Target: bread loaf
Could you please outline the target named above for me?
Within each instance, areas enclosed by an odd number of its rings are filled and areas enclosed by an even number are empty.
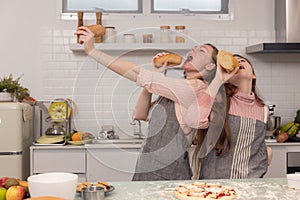
[[[162,67],[167,60],[167,66],[173,66],[180,65],[182,61],[182,57],[180,55],[176,54],[167,54],[160,56],[156,58],[154,58],[153,62],[156,67]]]
[[[94,37],[99,37],[105,35],[105,28],[101,25],[97,24],[95,25],[91,25],[83,26],[89,29],[94,33]]]
[[[237,60],[238,59],[235,59],[231,53],[221,50],[218,52],[217,59],[217,60],[221,67],[223,67],[227,72],[231,72],[232,71],[237,67],[239,66],[239,64]]]

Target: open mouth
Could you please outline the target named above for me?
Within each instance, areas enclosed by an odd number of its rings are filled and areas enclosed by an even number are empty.
[[[245,67],[243,66],[239,66],[239,69],[245,69]]]

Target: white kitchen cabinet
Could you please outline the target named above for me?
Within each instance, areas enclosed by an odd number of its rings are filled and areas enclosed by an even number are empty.
[[[271,162],[268,168],[268,170],[265,176],[263,176],[267,178],[274,177],[286,177],[286,150],[285,146],[270,146],[272,150],[273,153]]]
[[[86,152],[84,148],[77,146],[30,146],[30,169],[31,175],[36,174],[50,172],[68,172],[77,174],[79,178],[79,181],[86,181]]]
[[[137,159],[139,154],[141,143],[135,144],[95,144],[79,146],[68,145],[60,146],[30,146],[30,175],[48,172],[68,172],[77,174],[79,177],[79,181],[88,181],[92,182],[101,180],[106,181],[131,181],[134,172]]]
[[[87,154],[87,181],[93,182],[98,180],[109,181],[130,181],[134,173],[137,160],[139,153],[139,148],[121,148],[118,147],[114,148],[86,148]]]
[[[40,173],[60,171],[78,174],[79,178],[79,181],[88,181],[92,182],[100,180],[107,181],[130,181],[134,173],[137,160],[140,150],[141,144],[130,144],[92,144],[81,146],[66,145],[62,146],[30,146],[30,171],[31,175]],[[273,158],[271,164],[265,177],[267,178],[274,177],[286,177],[287,169],[287,153],[292,152],[300,152],[300,147],[299,143],[268,143],[267,145],[271,147],[273,151]],[[193,148],[191,148],[189,153],[193,153]]]
[[[273,152],[272,160],[270,165],[268,169],[268,171],[264,177],[269,178],[286,177],[287,171],[287,154],[293,152],[300,152],[300,147],[299,143],[268,143],[267,145],[271,147]]]

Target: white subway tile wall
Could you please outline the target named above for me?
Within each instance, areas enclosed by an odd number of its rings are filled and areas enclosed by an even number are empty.
[[[135,127],[131,124],[135,104],[141,89],[133,83],[106,69],[102,66],[86,56],[83,52],[72,52],[69,47],[69,43],[76,43],[76,38],[73,34],[74,30],[44,30],[42,33],[41,43],[43,66],[43,98],[49,100],[57,98],[71,98],[77,103],[77,111],[74,117],[74,123],[77,129],[91,132],[97,134],[103,125],[114,125],[117,132],[121,137],[132,136]],[[267,103],[276,104],[275,115],[281,115],[283,123],[292,120],[295,116],[295,111],[300,109],[300,61],[299,54],[258,54],[256,55],[246,55],[253,63],[257,76],[257,84],[260,94]],[[245,47],[248,45],[269,41],[274,41],[274,32],[264,31],[230,30],[217,31],[211,30],[197,30],[189,29],[188,33],[190,37],[200,43],[211,43],[220,48],[235,53],[245,55]],[[114,52],[109,52],[113,55],[136,63],[147,68],[151,68],[151,59],[158,52],[152,51],[135,51],[126,53]],[[143,129],[146,130],[147,123],[142,123]],[[180,50],[180,54],[185,55],[186,52]]]

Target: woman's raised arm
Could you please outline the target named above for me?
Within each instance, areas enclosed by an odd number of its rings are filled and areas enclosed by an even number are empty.
[[[79,42],[84,44],[84,48],[86,53],[91,57],[101,64],[105,66],[120,75],[132,81],[136,82],[137,78],[137,76],[139,73],[139,68],[136,64],[126,61],[120,59],[115,57],[110,56],[99,50],[95,49],[94,44],[94,35],[91,30],[85,27],[79,27],[77,31],[76,30],[75,35],[79,35]]]

